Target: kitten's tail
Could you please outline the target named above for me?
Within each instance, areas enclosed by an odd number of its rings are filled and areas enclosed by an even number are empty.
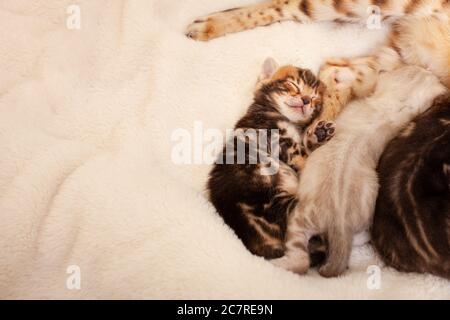
[[[319,268],[319,273],[324,277],[335,277],[340,275],[345,272],[348,266],[352,247],[353,233],[340,224],[334,223],[329,228],[327,231],[328,247],[328,255],[325,264]]]

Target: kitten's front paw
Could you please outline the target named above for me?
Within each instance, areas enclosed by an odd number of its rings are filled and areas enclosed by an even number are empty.
[[[329,141],[334,137],[336,130],[336,126],[334,122],[321,121],[308,132],[308,148],[313,150]]]
[[[322,121],[317,124],[317,125],[314,131],[314,135],[316,139],[319,144],[322,144],[330,140],[334,137],[336,130],[336,126],[334,122],[330,122]]]

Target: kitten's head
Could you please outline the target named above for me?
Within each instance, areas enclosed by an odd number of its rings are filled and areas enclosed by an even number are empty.
[[[308,70],[290,66],[279,67],[273,59],[269,58],[264,63],[262,73],[257,84],[255,96],[257,100],[261,100],[267,102],[279,112],[293,122],[303,125],[311,123],[322,112],[322,97],[326,86]]]

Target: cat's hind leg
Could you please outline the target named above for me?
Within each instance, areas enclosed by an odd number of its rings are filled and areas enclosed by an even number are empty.
[[[310,232],[296,221],[291,221],[288,228],[285,247],[286,247],[285,255],[282,257],[277,259],[271,260],[271,263],[276,266],[297,274],[306,274],[310,266],[310,258],[308,250],[309,242],[311,236]]]
[[[287,3],[280,0],[267,0],[260,3],[253,5],[225,10],[202,17],[196,20],[187,27],[186,36],[195,40],[206,41],[231,33],[234,33],[262,26],[266,26],[278,22],[288,20],[296,20],[301,16],[298,12],[298,2],[301,0],[293,0]]]

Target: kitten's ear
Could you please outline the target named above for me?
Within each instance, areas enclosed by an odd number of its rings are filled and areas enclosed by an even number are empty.
[[[261,74],[260,77],[260,81],[267,80],[271,78],[275,73],[279,67],[278,64],[273,58],[269,57],[264,61]]]
[[[272,58],[267,58],[264,62],[262,68],[261,73],[256,84],[256,86],[255,90],[259,90],[263,85],[269,81],[278,69],[279,67],[277,62]]]

